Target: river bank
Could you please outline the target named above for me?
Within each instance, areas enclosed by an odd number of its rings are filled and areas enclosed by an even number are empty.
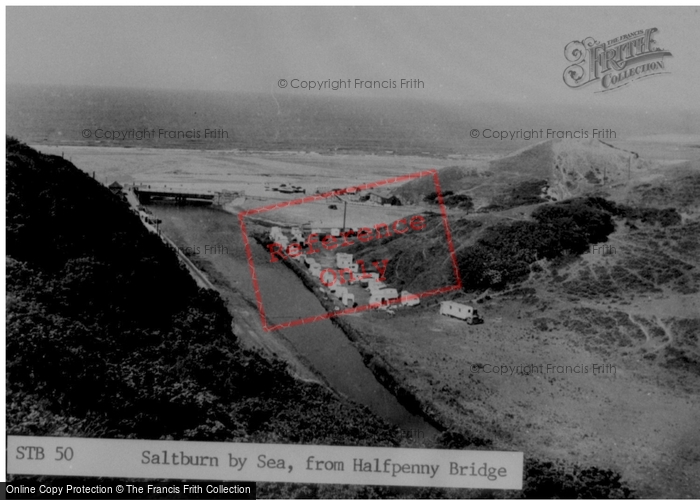
[[[237,335],[243,330],[251,330],[262,338],[276,342],[288,349],[288,353],[314,373],[337,393],[369,408],[376,414],[401,428],[413,446],[429,446],[438,432],[429,422],[407,410],[395,396],[382,385],[364,363],[363,356],[336,323],[326,320],[302,326],[271,332],[263,331],[260,320],[244,247],[237,218],[230,213],[210,208],[151,205],[150,209],[162,220],[161,228],[178,246],[201,247],[217,247],[224,250],[214,253],[203,252],[190,258],[208,277],[228,302],[234,317],[234,331]],[[268,313],[274,323],[301,313],[309,315],[325,314],[325,309],[291,270],[283,266],[265,263],[265,251],[257,245],[250,245],[256,261],[264,262],[255,269],[266,300],[275,305]]]

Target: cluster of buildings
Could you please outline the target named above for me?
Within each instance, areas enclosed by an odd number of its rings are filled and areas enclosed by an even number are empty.
[[[359,260],[355,262],[353,254],[340,252],[336,253],[333,267],[322,266],[321,259],[300,252],[296,254],[289,253],[289,257],[302,263],[313,277],[318,279],[320,283],[319,290],[327,295],[340,301],[346,307],[358,307],[357,296],[350,287],[356,285],[368,291],[370,295],[368,303],[393,314],[399,306],[417,306],[420,302],[420,297],[405,290],[400,292],[395,288],[388,287],[383,275],[384,269],[379,273],[366,271],[364,261]],[[440,303],[440,314],[462,320],[471,325],[483,322],[478,312],[473,306],[448,300]],[[275,226],[270,231],[270,237],[274,242],[286,247],[292,242],[305,246],[306,240],[302,230],[298,228],[291,229],[291,238],[284,234],[280,228]],[[330,232],[335,236],[339,235],[340,230],[336,229]],[[311,229],[312,233],[321,234],[321,229]]]
[[[355,262],[352,254],[339,252],[335,254],[334,269],[322,265],[319,258],[311,257],[301,252],[289,257],[302,263],[313,277],[319,279],[320,285],[319,290],[328,295],[341,301],[345,307],[354,307],[358,305],[355,294],[348,286],[353,285],[358,285],[362,288],[366,288],[370,295],[369,304],[377,304],[380,309],[389,310],[395,309],[399,306],[414,306],[420,303],[419,297],[407,291],[399,293],[397,289],[388,287],[384,278],[378,272],[367,272],[362,261]],[[284,234],[280,228],[275,226],[270,231],[270,237],[274,242],[286,247],[291,241],[301,244],[306,241],[300,228],[291,229],[291,239]]]
[[[399,206],[402,204],[399,198],[387,191],[378,190],[374,190],[369,194],[368,201],[374,203],[381,205],[386,205]]]
[[[402,205],[401,200],[387,189],[381,188],[370,188],[363,190],[356,187],[351,187],[340,189],[320,186],[316,189],[315,194],[323,194],[333,191],[338,199],[342,196],[344,200],[355,202],[367,202],[379,205],[390,205],[397,206]]]

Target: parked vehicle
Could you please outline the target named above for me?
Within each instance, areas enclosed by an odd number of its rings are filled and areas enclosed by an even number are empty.
[[[465,304],[461,304],[453,301],[445,301],[440,304],[440,314],[457,318],[465,321],[469,324],[475,324],[483,321],[479,316],[478,311],[471,306]]]

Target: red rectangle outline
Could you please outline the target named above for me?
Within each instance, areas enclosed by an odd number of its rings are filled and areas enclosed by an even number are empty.
[[[245,217],[290,206],[297,205],[328,198],[335,195],[345,194],[348,188],[306,197],[251,209],[239,213],[238,217],[257,304],[263,330],[268,332],[310,323],[338,316],[351,314],[381,307],[382,303],[374,303],[290,321],[270,326],[266,319],[263,303],[253,259],[252,251],[244,222]],[[369,183],[353,187],[357,190],[362,190],[429,176],[433,177],[436,192],[444,227],[453,269],[457,284],[442,287],[434,290],[413,294],[419,298],[427,297],[462,289],[462,283],[453,242],[449,226],[437,170],[432,169],[406,175]],[[387,305],[396,304],[406,300],[401,297],[389,300]]]

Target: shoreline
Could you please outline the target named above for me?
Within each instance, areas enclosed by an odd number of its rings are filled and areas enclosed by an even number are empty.
[[[447,160],[483,160],[484,154],[480,153],[471,154],[454,152],[447,153],[407,151],[406,152],[396,151],[388,153],[383,150],[341,149],[337,150],[329,149],[304,149],[292,148],[286,149],[278,147],[267,149],[240,147],[197,147],[200,145],[186,144],[180,147],[176,147],[172,144],[156,145],[146,145],[124,141],[98,144],[86,142],[71,141],[64,143],[55,143],[51,142],[27,144],[37,150],[44,148],[78,148],[111,149],[124,149],[138,151],[176,152],[189,151],[195,153],[207,152],[220,153],[231,153],[243,155],[292,155],[315,156],[368,156],[391,157],[414,157],[423,159],[432,158]],[[492,159],[509,154],[518,149],[515,145],[510,152],[497,155],[485,155]]]

